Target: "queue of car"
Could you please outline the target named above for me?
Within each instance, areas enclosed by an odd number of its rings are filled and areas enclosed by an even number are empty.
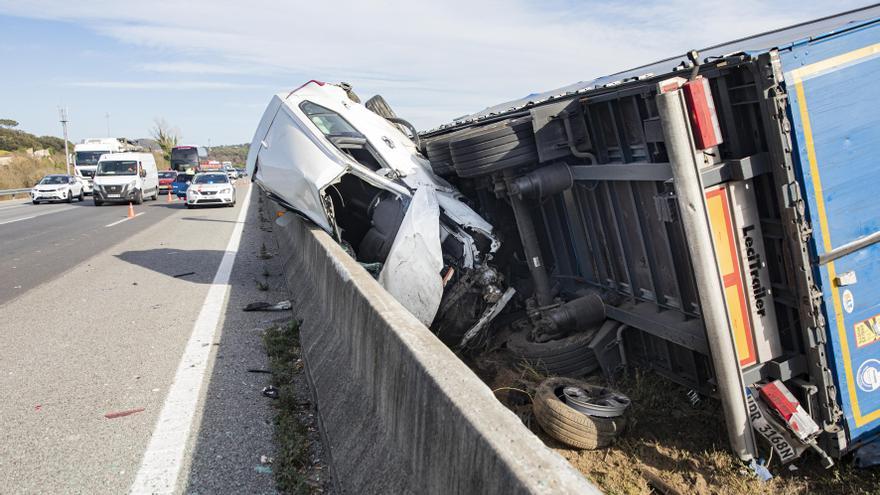
[[[184,171],[168,170],[159,171],[152,153],[127,152],[101,154],[87,188],[87,179],[79,175],[53,174],[45,176],[31,190],[32,203],[83,201],[85,195],[91,195],[95,206],[101,206],[107,203],[127,203],[140,204],[149,199],[156,200],[162,194],[172,194],[186,201],[186,208],[211,205],[234,206],[236,201],[234,181],[243,175],[227,161],[220,169],[206,171],[190,168]]]

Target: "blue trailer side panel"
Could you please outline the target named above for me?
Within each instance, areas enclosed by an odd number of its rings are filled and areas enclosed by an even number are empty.
[[[819,257],[880,231],[880,68],[880,24],[872,23],[854,30],[794,45],[780,51],[789,99],[789,108],[806,212],[813,229],[812,245],[816,278],[820,280],[827,324],[827,346],[852,448],[880,431],[880,243],[872,244],[822,264],[818,262]]]

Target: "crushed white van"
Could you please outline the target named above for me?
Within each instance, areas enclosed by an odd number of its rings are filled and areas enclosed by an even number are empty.
[[[246,171],[270,196],[331,234],[359,261],[378,272],[378,280],[402,304],[449,343],[458,343],[483,315],[504,305],[511,296],[502,289],[501,276],[489,263],[500,244],[490,224],[463,202],[460,192],[433,173],[427,159],[420,153],[417,133],[406,121],[392,117],[383,117],[361,104],[347,86],[311,81],[294,91],[274,95],[260,122],[249,151]]]

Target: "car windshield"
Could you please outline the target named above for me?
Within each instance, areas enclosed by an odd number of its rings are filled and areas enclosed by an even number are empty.
[[[99,162],[96,172],[96,175],[137,175],[137,161],[129,160],[125,161],[105,161]]]
[[[76,165],[82,166],[85,165],[93,165],[97,164],[101,155],[111,152],[108,150],[101,150],[99,151],[78,151],[75,153],[76,157]]]
[[[193,183],[198,184],[211,184],[228,183],[228,177],[224,174],[207,174],[203,175],[197,175]]]
[[[345,120],[342,116],[335,112],[326,108],[308,101],[304,101],[300,106],[302,110],[319,129],[323,133],[328,136],[344,136],[361,137],[360,133]]]
[[[52,176],[47,176],[43,178],[40,182],[40,184],[64,184],[68,183],[68,176],[54,175]]]
[[[158,176],[163,179],[172,178],[176,177],[176,172],[163,171],[165,172],[159,172]]]

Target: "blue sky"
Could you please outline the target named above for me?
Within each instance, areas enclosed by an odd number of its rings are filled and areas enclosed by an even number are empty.
[[[213,145],[249,142],[264,107],[273,93],[294,88],[307,80],[349,81],[364,99],[381,92],[400,115],[424,129],[497,103],[632,67],[681,52],[861,6],[858,2],[741,1],[737,2],[668,0],[621,3],[565,0],[534,1],[506,0],[424,2],[407,1],[365,2],[302,2],[210,0],[133,2],[125,0],[65,1],[50,0],[0,1],[0,68],[0,118],[18,119],[22,129],[39,134],[59,135],[58,106],[69,108],[71,140],[106,135],[108,112],[112,136],[146,137],[155,119],[162,118],[179,129],[184,142]]]

